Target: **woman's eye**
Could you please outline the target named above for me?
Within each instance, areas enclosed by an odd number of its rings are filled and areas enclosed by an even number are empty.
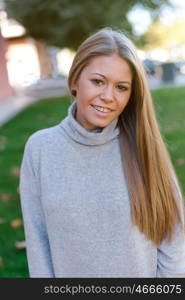
[[[92,79],[92,82],[96,84],[96,85],[100,85],[104,82],[102,80],[98,79]]]
[[[124,91],[128,90],[128,88],[124,86],[120,85],[117,86],[120,91]]]

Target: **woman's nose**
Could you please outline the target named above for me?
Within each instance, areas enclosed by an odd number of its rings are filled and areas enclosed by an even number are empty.
[[[106,87],[102,92],[100,97],[103,101],[108,102],[112,102],[113,100],[113,91],[111,87]]]

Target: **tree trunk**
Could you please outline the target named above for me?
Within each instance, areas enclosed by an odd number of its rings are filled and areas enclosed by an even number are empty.
[[[43,78],[47,78],[52,77],[53,69],[52,61],[49,53],[45,44],[42,42],[38,40],[35,40],[35,44],[37,51],[40,68],[40,77]]]

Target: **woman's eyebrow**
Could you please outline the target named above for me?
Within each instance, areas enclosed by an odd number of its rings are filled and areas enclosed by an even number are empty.
[[[96,72],[94,73],[90,73],[93,74],[99,75],[106,79],[106,76],[102,74]],[[131,84],[131,82],[129,81],[117,81],[120,83],[124,83]]]

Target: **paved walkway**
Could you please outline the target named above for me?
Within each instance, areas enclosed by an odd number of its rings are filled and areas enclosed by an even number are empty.
[[[41,84],[36,86],[31,86],[27,88],[17,89],[16,92],[16,96],[11,97],[7,99],[1,100],[0,101],[0,127],[16,115],[25,108],[34,102],[35,102],[41,99],[45,99],[51,97],[63,96],[69,93],[66,82],[63,81],[59,83],[58,80],[55,85],[50,86],[45,84]]]
[[[4,100],[0,100],[0,126],[2,125],[17,114],[18,112],[22,110],[31,103],[36,100],[36,98],[24,96],[25,95],[17,95]]]

